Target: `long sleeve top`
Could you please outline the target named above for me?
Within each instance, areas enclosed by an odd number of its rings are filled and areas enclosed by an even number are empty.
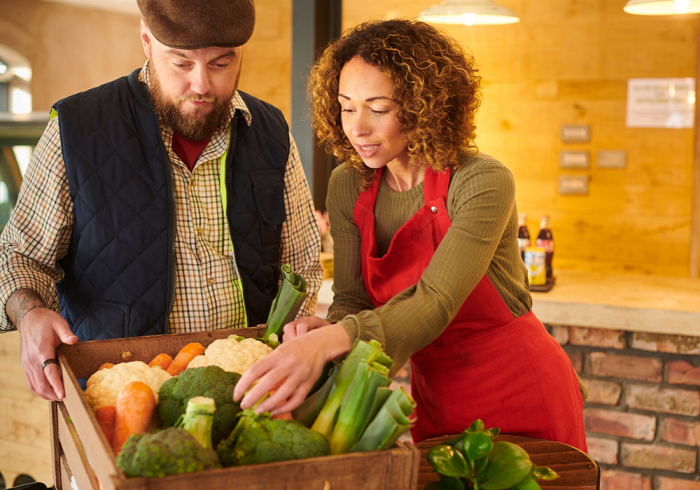
[[[521,258],[517,238],[518,229],[514,179],[510,171],[497,160],[482,153],[471,157],[464,155],[460,167],[452,171],[446,206],[452,224],[418,283],[401,292],[384,305],[376,309],[369,299],[362,278],[360,231],[353,221],[353,210],[360,192],[358,175],[353,170],[347,171],[344,164],[335,169],[330,180],[327,202],[334,246],[334,300],[329,310],[327,321],[342,323],[352,339],[375,339],[381,342],[398,369],[411,355],[437,338],[452,320],[468,296],[485,274],[492,283],[516,319],[531,310],[527,271]],[[404,192],[395,192],[382,180],[375,206],[375,229],[379,256],[385,254],[396,231],[424,205],[422,184]]]

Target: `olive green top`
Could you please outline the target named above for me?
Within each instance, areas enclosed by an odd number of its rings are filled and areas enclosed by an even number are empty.
[[[528,313],[532,305],[526,269],[521,258],[517,239],[518,215],[516,207],[514,177],[504,165],[490,156],[480,153],[472,157],[464,155],[461,166],[452,172],[446,205],[452,224],[418,283],[398,294],[384,306],[376,308],[367,296],[362,277],[360,232],[353,219],[354,208],[360,192],[358,174],[343,164],[333,171],[329,184],[327,202],[334,245],[334,300],[329,309],[328,321],[342,323],[352,339],[378,340],[396,363],[392,373],[403,365],[411,355],[437,338],[454,317],[468,296],[485,273],[515,318]],[[393,192],[382,178],[375,206],[375,230],[379,255],[385,254],[396,231],[424,205],[423,183],[405,192]]]

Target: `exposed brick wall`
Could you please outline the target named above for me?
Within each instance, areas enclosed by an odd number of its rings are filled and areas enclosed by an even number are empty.
[[[561,344],[589,390],[589,397],[584,406],[584,415],[589,453],[601,466],[601,490],[700,490],[700,336],[665,335],[559,325],[547,325],[553,337]]]

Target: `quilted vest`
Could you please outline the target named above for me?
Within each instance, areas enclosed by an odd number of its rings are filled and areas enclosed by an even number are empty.
[[[80,341],[161,334],[167,333],[167,321],[173,304],[177,263],[174,251],[176,225],[172,167],[161,136],[158,118],[153,109],[146,85],[138,80],[139,69],[127,76],[61,100],[52,107],[58,112],[62,148],[73,207],[74,225],[67,255],[60,262],[66,276],[57,285],[61,313]],[[282,225],[286,218],[284,203],[284,175],[290,147],[288,127],[279,109],[239,91],[252,115],[252,125],[248,126],[238,110],[231,123],[231,139],[226,161],[227,217],[243,291],[248,325],[264,324],[277,291],[280,274],[280,245]]]

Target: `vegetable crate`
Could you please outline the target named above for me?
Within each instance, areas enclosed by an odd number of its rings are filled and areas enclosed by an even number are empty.
[[[56,349],[65,387],[64,401],[51,403],[51,423],[55,486],[57,490],[71,490],[71,476],[80,490],[189,490],[196,488],[211,490],[249,489],[254,490],[345,490],[361,488],[367,490],[416,490],[420,453],[414,446],[399,441],[396,446],[388,450],[356,453],[266,464],[218,469],[159,478],[127,478],[116,465],[115,455],[78,383],[78,379],[90,377],[103,363],[142,361],[147,363],[158,354],[166,353],[174,357],[183,346],[191,342],[199,342],[206,347],[215,340],[227,337],[232,334],[247,337],[262,337],[265,325],[244,329],[230,329],[193,333],[83,342],[71,346],[63,345]]]

